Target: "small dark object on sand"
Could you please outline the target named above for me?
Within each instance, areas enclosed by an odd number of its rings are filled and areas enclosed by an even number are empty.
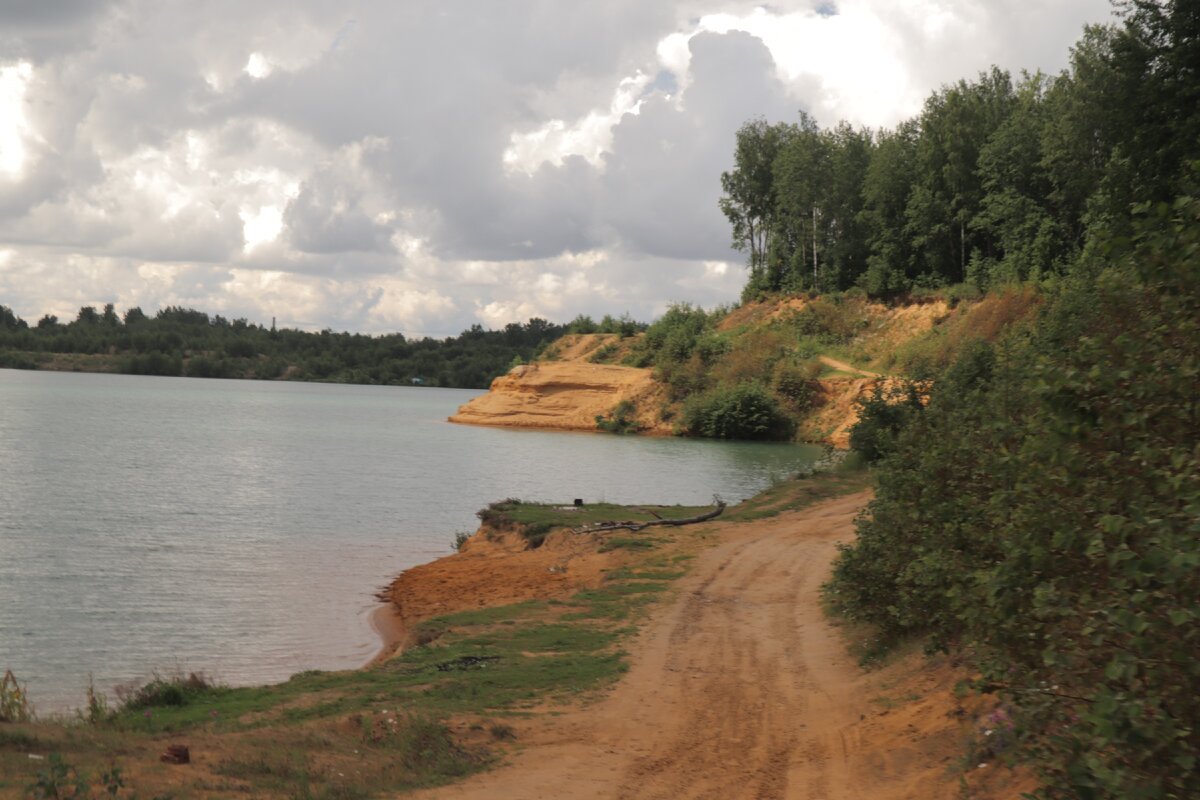
[[[184,745],[169,745],[164,753],[160,756],[160,760],[165,763],[174,764],[190,764],[190,754],[188,746]]]

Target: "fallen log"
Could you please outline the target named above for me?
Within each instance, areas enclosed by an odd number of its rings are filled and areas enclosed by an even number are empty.
[[[712,510],[696,516],[686,518],[672,519],[661,518],[646,522],[626,521],[603,522],[572,529],[577,533],[593,533],[620,530],[640,531],[646,528],[656,526],[680,526],[694,524],[714,519],[722,513],[727,505],[723,502],[719,502]]]

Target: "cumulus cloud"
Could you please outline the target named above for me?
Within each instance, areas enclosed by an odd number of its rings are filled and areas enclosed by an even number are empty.
[[[0,6],[0,253],[0,301],[32,320],[47,312],[70,317],[81,304],[191,305],[211,312],[310,327],[450,335],[476,322],[495,326],[537,315],[564,320],[579,313],[653,316],[674,300],[716,304],[734,299],[743,276],[717,205],[720,172],[730,167],[735,129],[748,119],[791,120],[802,108],[823,121],[887,126],[914,112],[931,89],[988,67],[1060,69],[1083,24],[1108,18],[1106,0],[1031,5],[1014,0],[782,2],[767,6],[739,0],[627,0],[579,4],[352,0],[348,3],[124,0],[55,1]]]

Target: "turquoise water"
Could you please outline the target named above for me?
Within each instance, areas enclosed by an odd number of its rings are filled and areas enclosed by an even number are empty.
[[[0,370],[0,669],[14,669],[41,711],[81,706],[89,672],[101,691],[147,678],[154,671],[201,670],[231,685],[279,680],[300,670],[350,668],[366,662],[380,645],[368,619],[375,591],[404,569],[450,552],[454,532],[474,530],[476,509],[501,498],[705,504],[716,494],[731,502],[750,496],[819,457],[819,448],[497,429],[451,425],[444,419],[478,391],[212,380]]]

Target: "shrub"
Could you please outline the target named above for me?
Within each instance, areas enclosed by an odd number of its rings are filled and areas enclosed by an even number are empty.
[[[615,342],[608,342],[595,350],[587,359],[590,363],[603,364],[610,363],[619,350],[619,345]]]
[[[608,415],[597,415],[595,418],[598,429],[608,432],[622,434],[636,432],[642,428],[636,417],[636,404],[630,400],[622,400],[612,409]]]
[[[156,674],[152,680],[128,693],[118,690],[119,699],[123,700],[122,706],[123,710],[132,710],[156,707],[178,707],[186,705],[199,696],[211,690],[215,687],[203,674],[192,672],[185,677],[181,676],[166,678]]]
[[[693,435],[724,439],[783,440],[790,439],[794,432],[794,424],[780,409],[773,395],[758,382],[748,382],[729,387],[721,387],[689,399],[684,406],[682,414],[682,428]]]
[[[698,339],[710,325],[710,317],[704,310],[686,303],[673,304],[662,317],[647,328],[645,334],[636,345],[630,359],[634,366],[662,366],[666,364],[683,362],[690,357]]]
[[[478,768],[478,759],[458,745],[448,727],[439,721],[414,715],[401,724],[393,735],[385,740],[387,745],[394,750],[398,762],[414,775],[435,775],[441,777],[453,777],[466,775]]]
[[[736,340],[732,347],[727,347],[713,366],[712,371],[714,382],[732,385],[752,381],[771,374],[775,364],[782,356],[790,343],[785,335],[780,331],[769,328],[764,328],[747,332]]]
[[[92,675],[89,673],[86,691],[86,709],[77,713],[85,723],[96,725],[108,719],[111,715],[106,695],[96,691]]]
[[[33,712],[27,696],[26,690],[20,686],[14,674],[8,669],[0,680],[0,722],[27,722],[32,718]]]
[[[899,434],[922,408],[920,395],[915,384],[911,383],[902,386],[877,383],[871,394],[860,397],[856,402],[858,420],[850,429],[850,447],[868,462],[875,462],[892,452]]]
[[[85,798],[89,796],[90,789],[87,777],[79,772],[74,766],[64,761],[60,754],[52,752],[45,770],[39,772],[35,782],[26,789],[28,795],[34,798],[56,799],[60,798]]]
[[[821,370],[820,362],[812,361],[801,364],[782,360],[776,363],[771,380],[771,387],[777,396],[783,400],[794,414],[802,414],[816,405],[820,395],[820,386],[817,380]]]
[[[821,297],[813,300],[797,311],[785,317],[781,324],[792,331],[795,336],[814,336],[828,343],[845,343],[859,333],[866,318],[862,310],[861,302],[856,299],[830,298]]]

